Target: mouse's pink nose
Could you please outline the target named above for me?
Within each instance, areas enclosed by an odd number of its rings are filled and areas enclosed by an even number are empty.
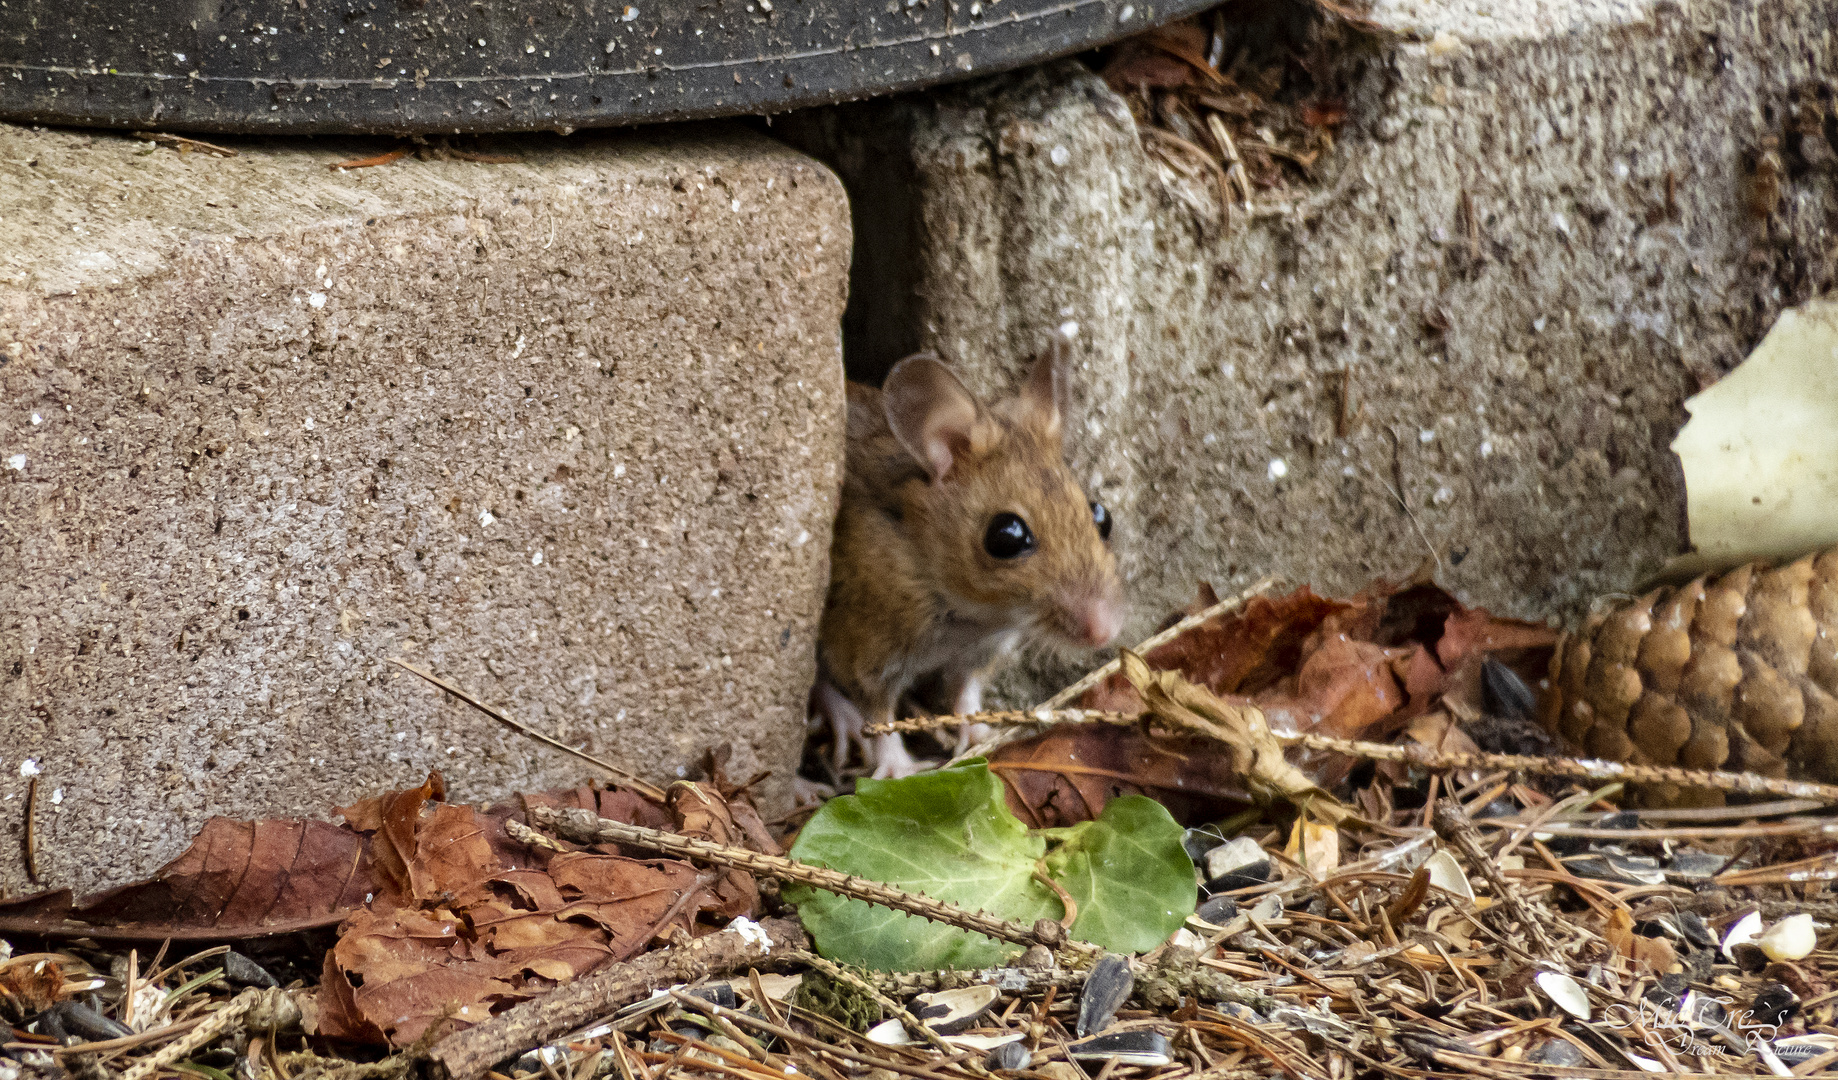
[[[1077,624],[1081,643],[1094,648],[1101,647],[1113,640],[1121,629],[1123,618],[1121,605],[1108,599],[1103,599],[1085,605],[1077,614]]]

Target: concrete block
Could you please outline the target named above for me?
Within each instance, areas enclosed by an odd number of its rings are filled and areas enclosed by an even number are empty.
[[[847,322],[851,373],[874,378],[902,349],[937,348],[982,392],[1010,383],[1049,328],[1071,319],[1081,324],[1075,467],[1111,508],[1137,614],[1124,639],[1139,638],[1206,578],[1223,593],[1267,573],[1335,592],[1356,589],[1376,575],[1404,576],[1433,555],[1443,579],[1473,601],[1521,617],[1575,616],[1598,594],[1627,589],[1684,545],[1682,476],[1667,446],[1685,418],[1681,401],[1741,360],[1782,308],[1830,286],[1837,250],[1832,81],[1838,69],[1838,3],[1828,0],[1639,2],[1378,0],[1373,17],[1401,35],[1358,65],[1337,147],[1303,197],[1208,221],[1195,200],[1217,207],[1210,184],[1188,192],[1144,150],[1124,102],[1080,64],[1065,61],[934,95],[811,111],[775,128],[836,167],[879,244],[880,288],[858,276]],[[1780,142],[1777,202],[1761,169],[1769,138]],[[1010,691],[1021,700],[1047,689],[1064,668]]]
[[[387,663],[391,656],[429,667],[558,738],[661,782],[695,768],[704,750],[729,743],[736,779],[770,768],[767,802],[780,805],[798,760],[839,468],[843,409],[838,321],[846,290],[850,221],[841,186],[824,166],[734,126],[516,142],[517,164],[408,159],[364,171],[326,168],[377,146],[306,141],[242,141],[238,158],[178,153],[121,136],[0,128],[0,834],[19,835],[26,770],[41,770],[36,816],[43,884],[91,889],[142,875],[178,852],[205,816],[327,815],[332,805],[443,771],[454,798],[471,801],[580,781],[592,769],[504,730]],[[0,887],[28,890],[15,841],[0,856]]]

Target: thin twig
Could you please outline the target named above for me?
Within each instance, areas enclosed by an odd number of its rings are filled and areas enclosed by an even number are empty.
[[[1237,611],[1251,600],[1274,587],[1277,579],[1273,576],[1266,576],[1234,595],[1218,602],[1197,613],[1184,617],[1172,626],[1144,640],[1129,651],[1144,654],[1221,615]],[[1121,656],[1088,673],[1035,708],[1038,710],[1059,709],[1121,669]]]
[[[1444,797],[1436,803],[1433,818],[1434,827],[1443,840],[1456,846],[1481,875],[1488,881],[1493,891],[1522,927],[1544,957],[1551,958],[1555,947],[1543,927],[1517,892],[1506,879],[1492,858],[1481,846],[1474,824],[1457,799]]]
[[[868,735],[930,731],[971,723],[1003,728],[1044,723],[1108,723],[1118,725],[1134,725],[1142,719],[1143,713],[1077,709],[1039,709],[1030,710],[1003,710],[966,715],[925,715],[866,725],[863,730]]]
[[[486,704],[466,691],[400,659],[391,657],[391,662],[467,703],[493,719],[537,741],[562,751],[608,772],[619,783],[646,798],[661,805],[665,800],[665,791],[620,768],[566,744],[513,718]]]
[[[132,137],[140,140],[169,145],[178,150],[197,150],[228,158],[238,156],[237,150],[195,139],[174,134],[144,131],[131,132]]]
[[[761,963],[788,949],[810,946],[797,924],[772,918],[756,924],[739,918],[722,931],[647,952],[563,984],[545,994],[520,1003],[476,1025],[442,1038],[429,1054],[433,1075],[451,1080],[480,1080],[497,1064],[520,1051],[546,1042],[666,986]]]
[[[1103,952],[1097,946],[1063,937],[1063,928],[1053,920],[1041,919],[1032,927],[979,912],[975,912],[916,893],[782,857],[765,855],[751,850],[604,819],[583,808],[559,809],[535,806],[530,812],[530,819],[574,841],[590,843],[610,841],[653,849],[677,856],[741,869],[753,874],[801,883],[1026,947],[1036,944],[1065,951],[1070,958],[1094,959]],[[512,837],[523,840],[528,828],[510,820],[505,824]]]
[[[1386,744],[1309,734],[1276,734],[1281,743],[1372,760],[1398,761],[1434,770],[1508,770],[1575,779],[1624,783],[1669,783],[1794,800],[1793,810],[1838,804],[1838,785],[1772,778],[1753,773],[1696,770],[1587,759],[1441,751],[1414,744]],[[1101,710],[1040,708],[1022,711],[1006,710],[942,718],[920,717],[873,725],[864,730],[869,734],[932,730],[945,720],[952,724],[975,723],[1013,730],[1045,723],[1105,723],[1130,726],[1139,723],[1149,714]],[[1711,827],[1665,829],[1663,834],[1680,838],[1755,835],[1800,835],[1810,833],[1838,833],[1838,822],[1797,822],[1725,829]],[[1625,830],[1602,830],[1576,826],[1555,826],[1548,831],[1584,836],[1625,837]],[[1517,827],[1524,823],[1504,819],[1484,824]],[[997,738],[984,745],[1001,745]]]
[[[1817,799],[1826,804],[1838,804],[1838,786],[1805,781],[1782,780],[1749,773],[1706,771],[1595,760],[1486,753],[1463,753],[1430,750],[1420,746],[1383,744],[1308,734],[1278,736],[1281,741],[1311,749],[1331,751],[1372,760],[1398,761],[1438,770],[1505,769],[1585,780],[1633,783],[1666,783],[1713,788],[1731,792],[1789,798]]]
[[[911,1065],[892,1057],[871,1057],[812,1039],[793,1030],[698,998],[689,997],[683,1004],[711,1016],[722,1016],[738,1024],[767,1032],[787,1041],[810,1047],[820,1053],[831,1054],[844,1060],[874,1067],[883,1068],[928,1080],[951,1080],[948,1076],[930,1069]]]
[[[1033,725],[1051,721],[1051,714],[1121,669],[1120,656],[1091,671],[1030,711],[1038,715],[1028,726],[1008,728],[955,757],[953,763],[973,757],[986,757],[1002,746],[1029,737],[1039,729]],[[1275,576],[1266,576],[1240,592],[1178,622],[1139,643],[1132,651],[1141,654],[1165,644],[1213,618],[1240,609],[1252,599],[1275,586]],[[981,722],[981,718],[953,717],[957,723]],[[1102,718],[1102,714],[1092,714],[1092,718]]]
[[[227,1030],[241,1023],[245,1014],[262,1009],[277,1017],[289,1015],[298,1023],[299,1008],[286,990],[250,989],[244,991],[223,1008],[200,1020],[197,1026],[151,1055],[138,1061],[122,1074],[121,1080],[144,1080],[218,1038]]]
[[[788,953],[788,958],[801,962],[836,981],[844,983],[870,996],[891,1016],[900,1020],[905,1027],[919,1036],[936,1049],[948,1055],[956,1051],[930,1028],[926,1026],[897,1000],[884,993],[873,983],[842,966],[809,952]]]

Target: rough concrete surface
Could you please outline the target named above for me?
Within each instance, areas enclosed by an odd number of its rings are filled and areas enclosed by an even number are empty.
[[[1347,123],[1308,191],[1221,222],[1211,185],[1190,187],[1145,153],[1124,102],[1079,63],[1064,62],[939,94],[802,113],[774,129],[834,165],[856,203],[858,246],[904,247],[878,292],[858,274],[845,338],[851,374],[873,379],[905,348],[937,348],[981,391],[1011,383],[1049,328],[1069,319],[1081,325],[1079,472],[1116,513],[1116,538],[1137,610],[1124,639],[1140,637],[1207,579],[1223,593],[1267,573],[1341,593],[1439,559],[1441,578],[1473,601],[1522,617],[1574,617],[1596,594],[1627,589],[1684,545],[1682,475],[1667,447],[1685,418],[1682,400],[1741,360],[1782,308],[1829,285],[1837,233],[1831,83],[1838,79],[1838,4],[1831,0],[1660,3],[1380,0],[1374,17],[1400,34],[1354,64]],[[1778,203],[1758,165],[1769,137],[1781,140]],[[1046,688],[1040,679],[1010,690],[1018,698]]]
[[[469,802],[581,781],[591,768],[508,732],[387,663],[392,656],[429,667],[538,728],[658,781],[684,774],[713,745],[731,744],[735,779],[771,768],[768,801],[782,798],[798,757],[841,453],[839,329],[849,251],[848,209],[836,177],[800,153],[735,127],[516,142],[517,165],[427,159],[339,173],[326,165],[388,147],[303,141],[242,142],[236,159],[177,153],[119,136],[0,128],[0,777],[0,829],[18,836],[27,770],[42,769],[36,807],[42,884],[93,888],[143,874],[177,853],[204,817],[311,814],[443,771],[454,798]],[[16,841],[0,854],[0,886],[28,890]]]

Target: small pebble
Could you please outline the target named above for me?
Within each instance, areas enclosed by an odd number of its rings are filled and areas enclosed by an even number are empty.
[[[1209,826],[1185,829],[1182,838],[1183,849],[1197,866],[1204,865],[1208,853],[1222,845],[1225,841],[1216,828]]]
[[[1234,871],[1245,872],[1260,864],[1268,864],[1268,856],[1253,838],[1241,836],[1230,841],[1218,844],[1206,852],[1204,859],[1205,872],[1209,878],[1216,878]]]
[[[1009,1042],[997,1047],[990,1051],[985,1061],[986,1067],[993,1071],[1011,1071],[1025,1069],[1031,1064],[1032,1056],[1022,1042]]]
[[[250,958],[232,950],[224,954],[221,960],[226,980],[235,986],[266,988],[276,988],[279,984],[269,972]]]
[[[1682,934],[1689,943],[1704,948],[1715,948],[1718,940],[1698,913],[1688,911],[1678,912],[1676,920]]]
[[[1223,896],[1215,896],[1201,903],[1194,914],[1203,921],[1216,926],[1223,926],[1232,920],[1238,914],[1238,903],[1234,898]]]
[[[1565,1039],[1553,1038],[1542,1043],[1526,1060],[1531,1064],[1539,1064],[1570,1068],[1585,1067],[1588,1063],[1580,1050]]]

